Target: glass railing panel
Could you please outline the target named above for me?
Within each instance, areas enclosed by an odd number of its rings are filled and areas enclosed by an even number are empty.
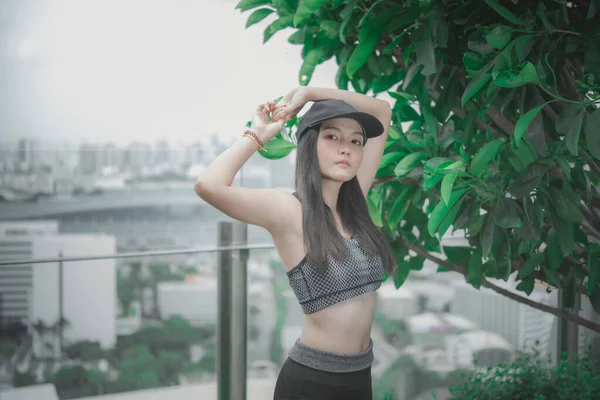
[[[31,268],[31,286],[24,301],[28,317],[13,320],[3,319],[3,334],[0,343],[0,390],[12,390],[49,384],[60,399],[76,399],[120,393],[142,394],[146,396],[182,396],[184,391],[206,400],[217,399],[216,359],[217,355],[218,266],[216,261],[207,261],[203,253],[145,257],[104,259],[17,265],[12,269]],[[265,322],[275,318],[277,308],[268,292],[274,293],[272,267],[274,250],[250,250],[248,266],[248,400],[272,395],[276,370],[271,359],[273,331]]]

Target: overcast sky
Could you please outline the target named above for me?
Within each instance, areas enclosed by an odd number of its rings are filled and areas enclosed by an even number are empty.
[[[237,0],[57,0],[48,1],[22,0],[33,5],[20,13],[6,8],[0,12],[0,17],[13,21],[4,32],[0,77],[0,132],[3,139],[15,140],[21,137],[40,137],[93,142],[113,141],[122,145],[134,140],[154,141],[165,138],[175,143],[206,139],[214,132],[229,140],[240,135],[256,104],[278,96],[298,85],[298,74],[301,64],[301,46],[290,45],[286,40],[293,30],[280,31],[266,45],[262,44],[263,30],[277,15],[272,15],[261,23],[245,30],[245,23],[250,12],[241,14],[235,7]],[[317,68],[310,85],[333,87],[337,65],[331,60]]]

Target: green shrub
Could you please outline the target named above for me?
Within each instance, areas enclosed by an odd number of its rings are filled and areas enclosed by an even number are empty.
[[[468,400],[472,399],[483,400],[514,400],[518,399],[537,400],[597,400],[600,396],[600,375],[596,367],[589,357],[582,357],[571,361],[563,354],[557,367],[552,367],[548,361],[544,360],[536,353],[520,355],[515,362],[509,366],[501,365],[495,368],[477,369],[465,373],[465,381],[450,388],[452,399]]]

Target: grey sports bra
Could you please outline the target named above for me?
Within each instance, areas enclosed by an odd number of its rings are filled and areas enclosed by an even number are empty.
[[[287,272],[290,284],[305,314],[314,313],[335,304],[371,291],[376,291],[380,286],[385,273],[381,256],[366,253],[361,247],[359,241],[355,238],[345,238],[344,240],[348,248],[348,257],[344,260],[336,260],[330,254],[327,268],[322,273],[315,270],[306,257],[296,266]]]

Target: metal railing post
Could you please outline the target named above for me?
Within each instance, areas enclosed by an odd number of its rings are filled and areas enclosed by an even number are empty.
[[[230,314],[230,310],[231,288],[230,284],[231,278],[231,266],[232,262],[231,251],[221,251],[218,256],[217,279],[218,288],[217,293],[218,298],[217,303],[218,307],[216,332],[217,336],[216,366],[217,380],[217,400],[231,400],[231,394],[229,386],[231,381],[230,366],[231,337]],[[228,222],[220,222],[218,226],[218,246],[229,246],[232,241],[232,225]]]
[[[247,370],[247,263],[249,252],[248,250],[238,250],[233,252],[233,259],[231,275],[231,292],[232,297],[230,301],[231,309],[231,341],[232,345],[231,354],[231,400],[246,400],[247,380],[246,374]],[[247,245],[247,225],[239,222],[233,222],[233,245]]]
[[[218,400],[246,400],[247,329],[246,325],[247,311],[247,271],[246,266],[248,250],[238,250],[236,251],[223,251],[219,254],[218,281],[217,351],[216,363],[218,394]],[[219,247],[244,244],[247,240],[247,228],[245,224],[237,222],[219,222]]]

